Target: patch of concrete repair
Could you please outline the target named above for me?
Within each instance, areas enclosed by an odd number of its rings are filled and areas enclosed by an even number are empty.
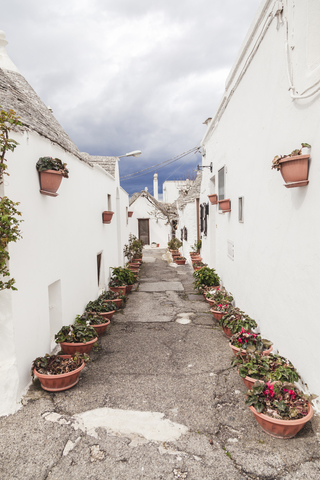
[[[122,436],[132,439],[131,447],[149,441],[167,442],[179,440],[180,436],[188,432],[188,428],[181,424],[176,423],[164,418],[164,414],[157,412],[128,411],[126,410],[106,408],[99,408],[74,415],[66,421],[62,416],[54,412],[42,414],[45,419],[63,425],[69,425],[76,430],[80,430],[89,435],[98,438],[96,428],[105,428],[109,435]],[[66,445],[66,454],[76,445]]]
[[[177,315],[177,317],[176,322],[180,324],[187,324],[191,323],[191,321],[190,316],[194,316],[194,313],[190,312],[191,313],[181,313]]]

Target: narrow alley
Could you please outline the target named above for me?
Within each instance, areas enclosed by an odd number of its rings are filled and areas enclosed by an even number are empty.
[[[16,414],[0,418],[0,480],[103,480],[181,479],[194,480],[242,480],[246,479],[319,480],[320,472],[319,437],[316,433],[316,420],[309,422],[292,440],[279,440],[264,433],[245,404],[245,386],[235,370],[230,367],[232,356],[227,339],[210,312],[210,307],[193,288],[192,268],[188,265],[178,266],[169,262],[169,255],[165,249],[144,249],[142,266],[137,283],[129,296],[126,306],[112,317],[110,328],[99,340],[99,348],[90,355],[91,361],[82,372],[78,386],[59,393],[50,393],[42,390],[38,381],[32,386],[23,401],[24,405]]]

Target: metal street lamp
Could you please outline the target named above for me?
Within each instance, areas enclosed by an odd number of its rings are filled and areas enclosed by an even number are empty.
[[[140,156],[142,152],[138,150],[134,151],[133,151],[121,156],[118,156],[118,158],[127,157],[131,156],[136,157]]]

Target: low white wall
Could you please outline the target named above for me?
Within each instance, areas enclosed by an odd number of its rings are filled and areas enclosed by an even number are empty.
[[[201,202],[206,201],[207,193],[217,193],[218,170],[223,166],[227,166],[225,198],[231,198],[231,213],[219,214],[216,206],[209,209],[215,209],[214,216],[210,216],[211,225],[203,252],[204,260],[216,268],[226,287],[234,295],[237,305],[257,321],[264,337],[273,341],[276,349],[292,361],[313,393],[320,395],[319,359],[318,342],[320,335],[320,325],[316,314],[319,301],[319,279],[320,259],[319,255],[320,223],[317,211],[319,200],[320,164],[317,159],[320,155],[319,115],[320,99],[319,95],[306,100],[292,100],[288,87],[284,44],[285,40],[285,26],[281,25],[278,31],[275,20],[267,32],[248,69],[234,92],[211,137],[207,136],[204,144],[207,152],[206,163],[213,161],[217,190],[213,192],[209,171],[203,173]],[[308,186],[290,189],[285,188],[280,172],[271,169],[271,162],[275,155],[289,153],[300,146],[302,141],[312,144]],[[304,56],[308,39],[304,29],[307,24],[302,4],[296,13],[294,26],[296,46],[295,51],[294,76],[299,65],[304,69],[299,71],[300,91],[309,86],[310,82],[320,78],[320,62],[313,65],[309,80]],[[244,196],[244,223],[238,222],[238,200],[240,196]],[[234,261],[228,255],[228,241],[234,242]],[[241,68],[229,86],[228,95],[240,76]],[[283,12],[290,18],[291,12]],[[290,33],[293,27],[289,25]]]
[[[5,194],[14,201],[19,201],[23,220],[21,227],[23,238],[10,246],[10,273],[16,280],[17,292],[0,292],[1,318],[0,326],[2,342],[10,352],[9,359],[11,363],[15,364],[19,379],[18,384],[13,382],[10,387],[10,399],[3,397],[4,392],[0,393],[0,415],[10,413],[15,410],[23,389],[29,384],[31,363],[37,357],[51,351],[50,331],[50,310],[56,308],[55,326],[72,324],[76,315],[82,313],[87,302],[96,299],[99,293],[108,283],[110,266],[117,266],[122,255],[124,236],[119,237],[119,232],[125,221],[125,212],[128,201],[122,191],[118,202],[116,196],[116,181],[100,167],[93,168],[35,133],[12,135],[20,144],[13,153],[7,153],[9,176],[6,180]],[[70,173],[68,179],[63,179],[56,198],[40,194],[38,173],[34,167],[40,156],[57,157],[66,162]],[[102,211],[108,210],[107,195],[111,195],[112,208],[115,213],[111,223],[107,225],[102,223]],[[5,385],[8,381],[11,365],[1,369],[0,384]],[[101,277],[98,285],[97,268],[97,256],[102,253]],[[50,292],[55,304],[49,305],[49,286],[59,281]]]
[[[177,227],[176,235],[179,240],[181,240],[181,231],[185,226],[187,229],[187,240],[182,240],[183,244],[180,248],[180,251],[185,258],[187,259],[187,263],[191,264],[190,252],[193,250],[191,248],[197,240],[197,221],[196,200],[185,205],[182,210],[178,209],[179,216],[178,229]]]

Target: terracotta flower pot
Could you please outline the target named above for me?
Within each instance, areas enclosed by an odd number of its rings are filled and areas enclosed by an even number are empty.
[[[78,383],[81,370],[85,367],[85,362],[83,361],[80,367],[70,372],[62,374],[56,375],[50,375],[40,374],[34,367],[34,375],[38,377],[42,388],[48,391],[54,392],[63,391],[67,389],[71,388]],[[71,358],[71,355],[60,355],[61,358]]]
[[[81,353],[89,353],[92,349],[94,344],[97,342],[98,338],[96,336],[95,338],[85,343],[79,343],[61,342],[60,344],[62,351],[66,354],[71,355],[75,355],[76,352]]]
[[[114,212],[110,211],[105,211],[103,212],[102,213],[102,222],[105,224],[110,224],[113,216],[114,214]]]
[[[157,247],[160,247],[160,244],[157,244]]]
[[[128,211],[128,216],[129,218],[132,217],[133,213],[133,211]]]
[[[211,204],[214,205],[216,205],[218,202],[218,198],[217,194],[213,194],[211,195],[207,195]]]
[[[115,304],[117,307],[118,308],[120,307],[122,303],[122,299],[118,298],[120,299],[108,300],[104,300],[103,302],[107,303],[111,303],[111,302],[115,303]]]
[[[185,259],[181,260],[175,259],[174,262],[178,265],[183,265],[187,262],[186,261]]]
[[[264,432],[274,437],[282,439],[288,439],[294,437],[312,417],[313,411],[311,404],[309,404],[308,414],[304,417],[300,419],[294,420],[282,420],[271,417],[266,415],[262,413],[258,413],[254,407],[250,406],[249,408],[252,412],[254,414],[255,418],[262,428]]]
[[[238,352],[241,352],[242,355],[244,355],[246,354],[246,350],[238,348],[234,346],[229,342],[229,345],[233,352],[235,356],[236,356]],[[269,349],[263,351],[262,354],[265,355],[269,355],[273,349],[273,346],[270,346]]]
[[[130,293],[132,291],[133,287],[133,285],[127,285],[126,288],[126,293]]]
[[[252,387],[257,380],[258,379],[256,379],[246,376],[245,378],[241,377],[244,383],[248,390],[251,390]]]
[[[171,255],[180,255],[180,254],[179,250],[170,250]]]
[[[57,191],[61,183],[63,176],[61,172],[53,170],[45,170],[47,171],[39,172],[40,180],[40,193],[46,195],[55,197],[58,196]]]
[[[102,324],[96,325],[92,325],[92,326],[96,331],[99,336],[103,334],[106,330],[107,328],[110,324],[110,320],[109,318],[108,322]]]
[[[218,203],[220,207],[222,212],[225,213],[230,212],[231,210],[231,200],[229,199],[225,199],[218,201]]]
[[[228,339],[230,339],[233,335],[230,329],[226,326],[222,327],[224,332]]]
[[[308,185],[308,171],[309,161],[310,155],[296,155],[298,156],[286,157],[279,161],[280,167],[280,171],[283,178],[286,183],[285,187],[290,188]]]
[[[213,315],[213,317],[217,320],[221,320],[222,318],[225,314],[226,313],[219,311],[213,309],[215,308],[211,308],[210,311]]]
[[[212,305],[211,306],[215,304],[216,302],[213,300],[209,298],[208,298],[204,295],[205,300],[210,304],[208,305]]]
[[[126,291],[126,286],[119,286],[117,287],[109,287],[109,290],[114,291],[112,292],[118,293],[118,292],[123,295],[125,295]]]

